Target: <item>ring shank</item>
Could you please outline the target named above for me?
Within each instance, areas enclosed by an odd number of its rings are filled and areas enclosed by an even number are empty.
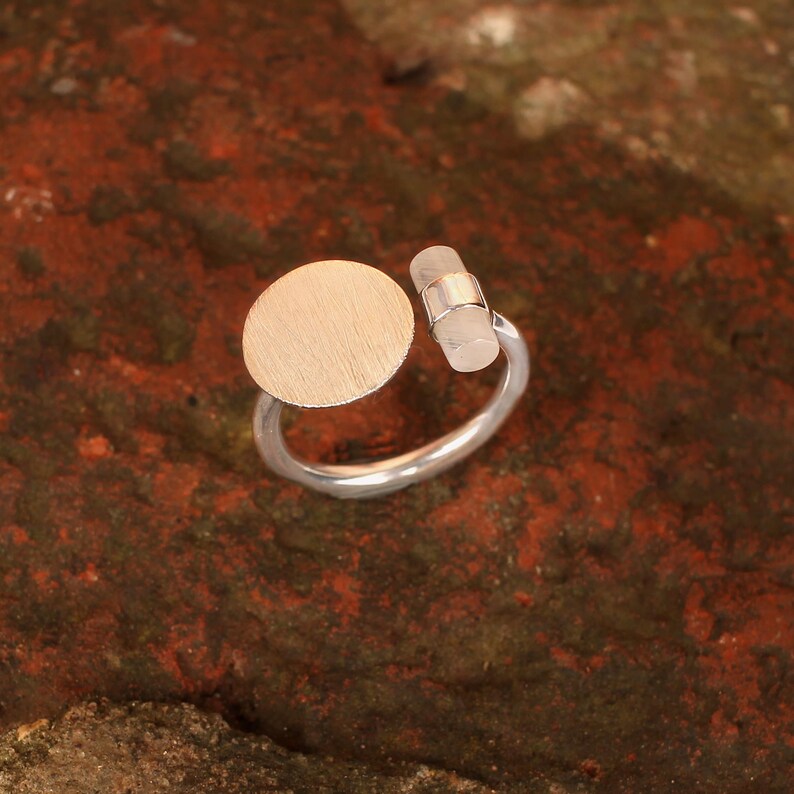
[[[474,416],[458,428],[435,440],[412,451],[382,460],[353,464],[328,464],[309,462],[295,456],[287,448],[280,427],[280,417],[284,403],[263,391],[257,400],[253,420],[254,439],[260,455],[271,470],[278,474],[315,490],[341,498],[367,498],[385,495],[431,477],[451,467],[482,445],[495,433],[513,409],[526,388],[530,370],[530,359],[527,347],[518,329],[501,315],[494,313],[493,324],[499,343],[506,356],[506,365],[496,390],[484,407]]]

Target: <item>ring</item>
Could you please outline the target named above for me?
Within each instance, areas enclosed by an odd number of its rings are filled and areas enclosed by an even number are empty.
[[[260,456],[273,472],[310,488],[339,498],[367,498],[385,495],[445,471],[485,443],[504,422],[527,387],[530,369],[530,355],[521,333],[509,320],[489,309],[477,279],[467,271],[456,251],[446,246],[434,246],[421,251],[412,261],[409,270],[427,316],[430,336],[438,342],[451,367],[461,373],[484,369],[504,351],[506,364],[496,390],[485,406],[462,426],[417,449],[382,460],[340,465],[310,462],[294,455],[286,446],[279,423],[284,404],[307,408],[340,406],[377,391],[394,376],[406,358],[414,337],[414,314],[409,298],[395,281],[372,266],[344,260],[317,261],[292,270],[269,286],[252,305],[245,322],[242,341],[244,361],[249,372],[261,390],[253,415],[253,437]]]

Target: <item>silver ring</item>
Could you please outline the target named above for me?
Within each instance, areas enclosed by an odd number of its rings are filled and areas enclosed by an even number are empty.
[[[286,446],[279,422],[285,403],[306,407],[326,407],[350,402],[378,389],[394,375],[403,362],[413,339],[413,311],[403,290],[385,274],[364,264],[337,260],[313,263],[291,271],[264,291],[249,312],[243,335],[243,354],[249,371],[262,390],[256,403],[253,419],[254,440],[260,456],[273,472],[315,490],[340,498],[369,498],[387,494],[442,473],[484,444],[502,425],[526,389],[530,371],[530,356],[522,335],[510,321],[489,309],[478,282],[466,269],[455,251],[443,245],[423,250],[411,263],[411,275],[425,308],[430,334],[440,345],[452,368],[467,373],[489,366],[502,350],[507,361],[495,392],[483,408],[459,428],[415,450],[382,460],[343,465],[312,462],[297,457]]]

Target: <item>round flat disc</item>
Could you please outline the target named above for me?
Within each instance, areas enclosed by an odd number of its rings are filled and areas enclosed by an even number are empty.
[[[305,264],[281,277],[263,292],[249,311],[243,331],[243,352],[245,363],[252,377],[263,390],[284,402],[303,407],[329,407],[350,402],[377,390],[393,376],[406,357],[414,335],[414,315],[409,299],[400,286],[383,272],[363,264],[340,259]]]

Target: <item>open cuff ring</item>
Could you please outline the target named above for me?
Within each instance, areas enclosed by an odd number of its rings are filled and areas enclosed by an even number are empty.
[[[366,498],[384,495],[439,474],[469,455],[488,440],[507,418],[526,389],[530,368],[529,352],[520,331],[507,319],[489,309],[477,279],[467,271],[455,250],[445,246],[433,246],[417,254],[409,269],[425,310],[431,337],[438,342],[452,368],[463,373],[481,370],[491,364],[502,350],[507,361],[499,383],[487,404],[462,426],[417,449],[382,460],[340,465],[310,462],[297,457],[286,446],[279,423],[284,403],[306,408],[339,406],[373,393],[392,378],[406,358],[414,336],[414,315],[409,299],[399,285],[381,271],[364,264],[340,260],[316,262],[296,268],[277,280],[261,294],[250,310],[243,331],[243,355],[248,370],[261,389],[253,416],[253,436],[260,455],[273,472],[320,492],[343,498]]]

